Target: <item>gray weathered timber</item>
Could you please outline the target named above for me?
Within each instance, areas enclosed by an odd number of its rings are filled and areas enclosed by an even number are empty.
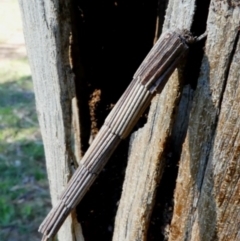
[[[169,241],[192,241],[215,240],[220,241],[224,240],[235,241],[240,240],[239,226],[240,224],[240,207],[239,203],[240,185],[240,139],[239,135],[240,127],[239,119],[240,107],[240,44],[239,37],[240,15],[240,5],[235,1],[219,1],[213,0],[211,2],[207,24],[208,36],[205,49],[205,55],[202,62],[201,70],[191,112],[187,135],[183,146],[174,200],[175,201],[173,217],[170,229]]]
[[[106,119],[102,127],[81,161],[81,164],[74,174],[60,198],[59,203],[52,210],[40,226],[39,231],[43,233],[43,241],[47,240],[55,235],[59,228],[73,208],[77,205],[88,190],[107,161],[121,140],[127,137],[131,130],[145,110],[150,104],[151,100],[157,92],[161,92],[165,84],[176,67],[185,55],[188,50],[188,42],[193,38],[183,32],[179,33],[174,31],[170,31],[163,34],[154,46],[136,72],[129,86]]]
[[[74,155],[71,146],[71,137],[72,109],[75,109],[74,123],[75,131],[75,137],[80,136],[78,129],[79,123],[76,108],[75,93],[73,77],[69,61],[69,37],[71,32],[69,7],[70,1],[52,0],[53,1],[37,0],[29,1],[19,0],[22,15],[25,39],[33,79],[37,111],[44,145],[47,169],[50,187],[50,191],[53,205],[55,206],[59,197],[67,183],[71,175],[71,164],[74,160]],[[59,232],[59,241],[79,241],[83,240],[80,225],[73,216],[69,217]],[[76,138],[75,143],[80,142]]]
[[[152,102],[149,113],[147,122],[144,127],[136,132],[132,137],[129,153],[128,163],[121,197],[115,221],[113,241],[141,241],[146,240],[147,233],[151,214],[154,203],[156,191],[163,170],[166,157],[166,143],[173,129],[174,115],[180,99],[181,85],[179,77],[179,72],[176,70],[169,80],[161,94],[156,96]],[[195,5],[195,1],[178,1],[170,0],[167,8],[163,30],[172,29],[190,29],[193,19]],[[191,93],[190,86],[186,86],[184,92]],[[187,102],[183,105],[187,105],[191,100],[187,99]],[[178,128],[178,132],[181,132],[181,128]],[[186,119],[184,115],[183,123]]]
[[[192,106],[188,132],[183,147],[174,199],[174,211],[168,240],[229,240],[233,241],[240,240],[240,233],[238,229],[240,217],[239,212],[239,169],[239,115],[240,111],[239,100],[239,67],[239,1],[220,1],[212,0],[209,15],[207,27],[209,33],[206,46],[206,50],[196,91],[191,89],[189,85],[185,86],[180,97],[181,89],[177,71],[173,74],[160,96],[156,96],[152,102],[147,124],[132,136],[126,177],[115,223],[114,240],[146,240],[147,229],[154,201],[155,191],[162,172],[164,160],[172,153],[164,153],[166,146],[167,139],[172,131],[177,140],[182,134],[182,127],[188,124],[185,117]],[[64,12],[59,14],[59,9],[68,11],[68,6],[62,6],[70,1],[27,1],[19,0],[22,7],[25,35],[33,77],[40,123],[45,147],[51,194],[54,206],[68,180],[71,173],[69,168],[72,157],[70,146],[71,102],[76,102],[69,64],[68,57],[68,34],[70,27],[66,22],[62,30],[59,25],[62,21],[60,15],[64,17],[64,21],[68,19],[68,13]],[[181,28],[190,29],[195,11],[195,0],[178,1],[169,0],[163,30]],[[75,219],[68,219],[60,230],[59,241],[81,240],[81,233],[80,226]],[[178,104],[182,110],[177,118],[178,123],[173,125],[174,113]],[[77,140],[79,136],[78,117],[74,117]],[[77,113],[75,104],[73,111]],[[192,105],[192,96],[194,96],[194,101]],[[79,144],[80,140],[74,143]]]

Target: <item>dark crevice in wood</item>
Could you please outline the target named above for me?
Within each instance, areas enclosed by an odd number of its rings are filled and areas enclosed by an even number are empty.
[[[193,89],[196,89],[198,77],[199,77],[200,69],[201,64],[204,52],[203,50],[205,43],[205,39],[203,39],[203,40],[197,43],[196,43],[190,48],[188,56],[188,61],[187,61],[184,73],[185,84],[190,84]],[[193,34],[195,36],[199,36],[205,32],[206,30],[206,24],[210,2],[210,0],[204,1],[202,1],[198,0],[197,2],[196,0],[196,5],[195,9],[196,9],[192,25],[190,30]]]
[[[234,41],[232,50],[229,56],[229,58],[227,64],[223,85],[220,97],[219,98],[218,108],[217,109],[219,110],[218,113],[215,118],[214,122],[212,123],[211,134],[211,139],[209,142],[208,149],[205,156],[205,160],[201,167],[203,171],[201,172],[204,173],[205,173],[209,159],[210,151],[214,142],[216,129],[219,121],[218,121],[222,103],[228,79],[230,69],[233,58],[236,50],[239,39],[239,30],[237,33]],[[205,175],[203,174],[202,173],[201,178],[198,178],[198,187],[199,191],[201,191]]]
[[[226,71],[225,75],[224,80],[222,91],[219,103],[219,110],[221,110],[221,106],[224,94],[226,87],[229,74],[229,73],[231,66],[234,55],[236,51],[237,46],[239,39],[240,32],[239,29],[236,35],[232,50],[229,56],[229,59],[227,64]],[[218,120],[215,122],[218,123]]]
[[[223,82],[223,85],[220,97],[219,98],[219,106],[217,109],[219,110],[217,115],[213,124],[212,132],[210,136],[212,137],[212,140],[210,141],[209,150],[207,154],[206,155],[205,161],[203,169],[203,173],[205,173],[209,158],[210,152],[211,149],[214,142],[216,129],[219,122],[219,114],[221,110],[221,106],[223,101],[225,91],[228,79],[229,73],[233,59],[234,55],[236,51],[238,42],[239,40],[240,33],[239,30],[236,34],[231,53],[229,54],[229,58],[227,62],[226,70]],[[206,174],[202,175],[202,178],[199,183],[199,191],[200,189],[201,191],[204,179],[205,175]]]
[[[204,47],[206,39],[203,39],[203,40],[199,42],[192,46],[191,50],[189,52],[189,60],[187,64],[186,63],[185,73],[185,77],[186,83],[190,84],[193,90],[195,90],[197,86],[197,82],[200,76],[201,72],[201,66],[204,53]],[[191,28],[191,31],[194,35],[199,36],[205,32],[206,30],[206,25],[210,3],[210,0],[205,1],[197,0],[196,3],[196,10]],[[205,172],[207,162],[205,162],[203,169]],[[188,117],[187,122],[189,119]]]
[[[178,169],[178,164],[180,157],[183,143],[186,135],[188,124],[192,100],[192,93],[190,90],[187,104],[184,108],[184,112],[186,113],[184,123],[181,130],[177,129],[177,123],[174,124],[173,133],[168,144],[169,148],[169,157],[167,158],[164,172],[162,176],[160,184],[157,191],[156,202],[153,211],[149,228],[148,240],[155,241],[155,240],[162,241],[168,240],[169,226],[172,218],[174,202],[173,201],[173,197],[176,184]],[[204,52],[203,49],[205,43],[205,39],[191,46],[186,60],[185,67],[180,69],[180,79],[182,79],[184,85],[190,85],[193,90],[196,90],[197,82],[199,76],[201,64]],[[210,1],[202,1],[198,0],[196,3],[196,10],[191,30],[194,36],[198,36],[205,32]],[[181,132],[177,139],[175,133]],[[178,120],[178,113],[177,112],[175,121]],[[183,112],[183,109],[179,110]]]
[[[224,79],[223,84],[221,95],[219,99],[218,110],[220,110],[225,90],[227,83],[229,73],[230,69],[234,54],[236,50],[237,45],[239,38],[239,30],[236,35],[235,41],[234,41],[232,50],[229,56],[229,59],[227,63],[227,66]],[[211,147],[212,149],[212,145],[214,142],[215,134],[218,122],[219,114],[217,114],[215,120],[212,125],[211,137],[211,139],[209,142],[208,149],[206,153],[204,163],[202,163],[201,170],[202,168],[202,173],[205,173],[207,166],[209,158]],[[202,174],[200,179],[199,177],[198,180],[198,187],[199,191],[201,191],[205,175]],[[220,113],[220,111],[217,112]]]
[[[87,0],[72,0],[73,5],[74,21],[75,57],[74,71],[76,75],[76,88],[80,110],[81,138],[83,151],[87,149],[90,136],[95,133],[102,125],[106,117],[132,79],[134,73],[152,46],[154,37],[157,11],[157,0],[140,0],[142,1],[130,0],[119,1],[117,0],[103,1],[95,0],[91,1]],[[128,152],[128,139],[121,143],[106,166],[80,204],[77,208],[78,219],[82,225],[83,233],[86,241],[97,240],[111,240],[113,231],[114,221],[117,209],[117,205],[120,198],[126,165]],[[142,118],[135,128],[139,128],[145,122],[146,118]],[[97,90],[100,94],[95,102],[95,94]]]
[[[162,33],[162,29],[164,21],[165,14],[168,3],[168,0],[158,0],[157,15],[156,25],[155,34],[154,42],[158,41],[157,40],[161,34]]]
[[[88,142],[90,137],[90,116],[88,104],[88,100],[90,92],[86,79],[86,75],[83,64],[83,57],[82,53],[83,51],[80,45],[82,40],[78,38],[81,33],[81,21],[78,20],[79,16],[79,10],[75,7],[76,3],[75,4],[76,0],[73,0],[72,3],[71,15],[72,27],[72,35],[71,52],[71,56],[69,56],[70,60],[72,63],[72,69],[74,73],[75,77],[75,81],[76,93],[79,110],[80,135],[81,145],[81,152],[84,154],[89,146]]]

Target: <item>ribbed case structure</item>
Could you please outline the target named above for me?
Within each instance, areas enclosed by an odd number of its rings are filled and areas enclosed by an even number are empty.
[[[142,114],[150,104],[153,97],[157,92],[161,92],[166,82],[188,50],[188,40],[189,36],[178,32],[172,31],[163,34],[151,50],[135,74],[132,81],[127,89],[112,110],[106,119],[104,124],[82,159],[78,168],[73,175],[61,197],[57,206],[53,208],[40,226],[39,230],[43,235],[43,240],[45,241],[54,236],[70,212],[78,204],[92,184],[122,139],[128,136],[128,135]]]

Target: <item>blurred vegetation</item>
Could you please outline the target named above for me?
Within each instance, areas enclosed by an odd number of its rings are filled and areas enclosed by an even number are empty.
[[[8,241],[39,240],[41,235],[37,231],[39,225],[50,208],[51,205],[49,196],[48,183],[46,175],[43,146],[40,133],[36,114],[33,89],[29,66],[26,57],[17,53],[14,57],[14,52],[17,48],[9,48],[12,52],[8,55],[8,50],[4,45],[8,41],[0,36],[1,43],[0,44],[0,174],[0,241]],[[9,2],[12,12],[14,4],[16,10],[19,11],[17,0]],[[0,15],[0,25],[4,24],[3,15]],[[17,16],[12,13],[7,12],[11,16]],[[16,19],[10,22],[19,23]],[[0,35],[5,34],[0,31]],[[5,55],[2,54],[4,50]]]

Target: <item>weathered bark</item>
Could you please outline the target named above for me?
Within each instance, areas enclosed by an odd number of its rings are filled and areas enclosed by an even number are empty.
[[[174,158],[179,160],[179,169],[173,201],[173,213],[170,218],[171,224],[165,221],[165,228],[170,225],[168,240],[221,240],[239,240],[240,236],[238,228],[240,221],[239,202],[240,174],[239,144],[240,145],[238,113],[240,112],[240,88],[239,84],[240,74],[240,44],[239,37],[240,15],[240,5],[238,1],[225,1],[212,0],[210,8],[204,3],[205,11],[209,13],[207,23],[196,15],[203,14],[201,7],[203,1],[178,1],[170,0],[168,6],[162,31],[179,28],[195,31],[201,35],[205,27],[199,31],[198,24],[206,24],[208,33],[204,56],[193,51],[189,55],[181,67],[172,76],[162,93],[153,100],[145,126],[134,133],[131,139],[128,164],[121,198],[115,222],[113,241],[123,241],[132,240],[146,240],[149,233],[149,224],[154,207],[156,191],[164,171],[165,163],[171,162]],[[44,143],[52,201],[54,206],[71,175],[71,166],[75,160],[71,135],[74,129],[77,161],[81,155],[80,144],[79,121],[73,76],[69,59],[69,38],[71,30],[70,11],[70,0],[66,1],[57,0],[47,1],[28,1],[19,0],[22,10],[25,36],[33,77],[38,115]],[[60,232],[59,239],[65,241],[82,240],[81,228],[75,217],[70,217]],[[189,62],[202,62],[200,67],[196,68],[193,75],[189,74],[192,68],[188,66]]]
[[[25,39],[34,85],[37,112],[43,140],[49,181],[52,204],[55,205],[70,177],[73,164],[75,161],[74,153],[71,141],[72,125],[72,119],[74,119],[74,126],[75,142],[78,142],[79,133],[77,132],[78,128],[78,113],[76,105],[74,79],[69,60],[69,39],[71,31],[70,18],[70,1],[63,1],[59,0],[49,1],[39,0],[31,1],[19,0],[21,9],[23,22]],[[81,227],[73,215],[66,220],[59,233],[59,241],[68,241],[83,240],[81,233]],[[72,118],[72,108],[74,115]]]
[[[226,1],[212,1],[207,24],[208,36],[202,65],[191,111],[188,129],[181,155],[180,166],[174,200],[174,211],[170,229],[169,240],[239,240],[239,186],[240,176],[239,167],[240,163],[239,154],[239,124],[237,118],[240,106],[238,95],[240,73],[239,54],[239,27],[240,23],[239,8],[237,3]],[[177,122],[174,127],[174,113],[178,99],[179,92],[178,88],[179,78],[174,74],[160,97],[155,99],[151,107],[147,123],[143,128],[133,135],[124,185],[115,225],[114,240],[146,240],[146,236],[158,181],[161,177],[162,170],[167,157],[172,154],[167,149],[168,139],[172,130],[177,150],[177,143],[181,137],[182,128],[185,124],[181,112],[187,112],[191,103],[192,92],[189,85],[184,87],[184,92],[191,98],[185,98],[186,94],[182,96],[178,111],[177,121],[183,123],[181,127]],[[170,1],[167,9],[163,31],[169,28],[185,28],[190,29],[194,15],[194,1],[189,1],[182,3],[175,1]]]
[[[238,114],[240,110],[239,94],[240,66],[240,43],[239,39],[240,9],[235,2],[228,1],[212,1],[210,6],[207,24],[208,35],[198,83],[193,102],[186,139],[185,140],[183,146],[177,183],[174,200],[175,201],[173,219],[172,219],[170,236],[169,240],[239,240],[240,209],[239,206],[240,170],[239,145],[240,147]]]
[[[129,153],[129,157],[123,190],[116,218],[115,223],[115,227],[113,241],[134,240],[146,240],[147,233],[155,198],[156,190],[164,168],[165,160],[168,154],[167,152],[169,139],[173,128],[175,114],[180,98],[181,83],[183,80],[180,72],[175,71],[160,96],[156,96],[152,103],[149,113],[147,122],[144,127],[133,135]],[[195,1],[189,1],[183,4],[176,4],[176,1],[170,1],[167,10],[163,31],[170,29],[189,29],[193,20]]]

